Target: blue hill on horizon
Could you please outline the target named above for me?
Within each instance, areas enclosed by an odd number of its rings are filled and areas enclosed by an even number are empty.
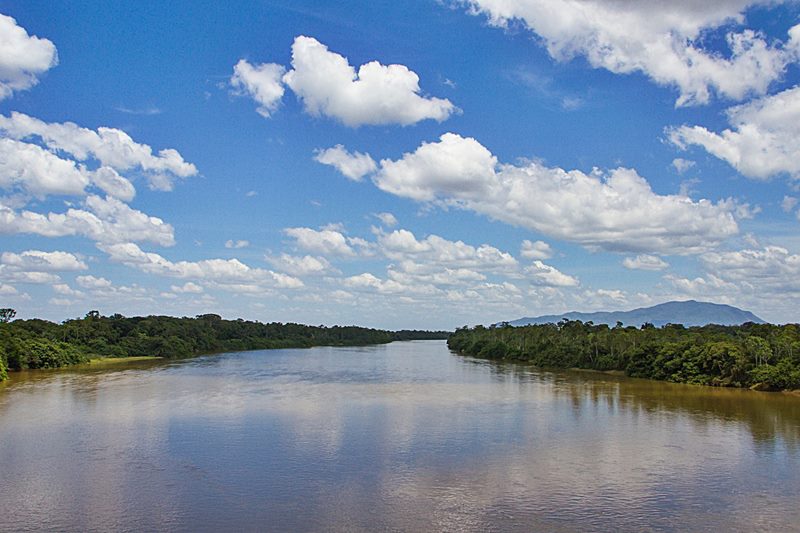
[[[639,308],[628,311],[606,311],[587,313],[573,311],[561,314],[532,317],[526,317],[507,322],[511,326],[521,326],[535,324],[557,323],[563,319],[576,320],[598,324],[606,324],[613,326],[619,321],[625,326],[632,326],[639,327],[645,323],[650,323],[657,327],[670,323],[688,326],[702,326],[710,324],[727,325],[739,325],[747,322],[760,323],[766,322],[751,312],[727,305],[690,300],[686,301],[672,301],[656,305],[651,307]]]

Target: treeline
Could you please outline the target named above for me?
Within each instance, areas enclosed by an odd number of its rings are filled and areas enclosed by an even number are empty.
[[[312,326],[290,323],[264,323],[241,320],[225,320],[214,314],[201,315],[194,318],[161,316],[134,317],[128,318],[121,315],[103,316],[93,310],[82,319],[68,320],[59,324],[40,319],[20,320],[0,324],[0,380],[7,378],[7,370],[53,368],[87,361],[95,357],[158,356],[168,358],[179,358],[218,352],[281,348],[300,348],[316,346],[346,346],[388,343],[394,340],[405,340],[447,337],[447,332],[405,331],[394,332],[353,326]]]
[[[439,331],[417,330],[401,330],[393,332],[393,340],[397,341],[420,340],[445,340],[451,335],[452,331]]]
[[[659,329],[647,323],[640,328],[618,326],[596,325],[589,322],[563,320],[557,324],[543,325],[461,328],[449,337],[447,346],[461,354],[490,359],[504,359],[528,362],[540,367],[571,368],[624,371],[629,376],[676,382],[718,386],[749,387],[764,390],[783,390],[800,389],[800,324],[791,324],[782,326],[748,323],[738,326],[711,325],[686,328],[681,325],[669,324]]]

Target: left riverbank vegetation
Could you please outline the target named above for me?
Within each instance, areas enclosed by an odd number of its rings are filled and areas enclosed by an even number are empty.
[[[460,354],[489,359],[522,361],[544,368],[574,368],[624,372],[629,376],[684,383],[734,387],[747,387],[762,390],[800,390],[800,324],[777,325],[748,323],[737,326],[711,325],[687,328],[681,325],[669,324],[659,328],[647,323],[639,328],[618,324],[614,327],[564,319],[558,323],[517,327],[511,326],[460,328],[448,340],[448,346]]]
[[[241,319],[226,320],[215,314],[199,315],[193,318],[161,316],[125,317],[119,314],[104,317],[98,311],[91,311],[83,318],[67,320],[60,324],[40,319],[14,320],[14,309],[0,309],[0,381],[8,378],[8,371],[27,369],[52,368],[87,362],[95,358],[122,358],[152,356],[166,358],[181,358],[221,352],[280,348],[303,348],[317,346],[356,346],[387,343],[395,340],[446,339],[450,332],[438,331],[404,330],[396,332],[353,326],[313,326],[291,323],[263,323]]]

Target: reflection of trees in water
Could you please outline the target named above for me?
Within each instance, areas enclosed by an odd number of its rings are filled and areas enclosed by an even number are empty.
[[[638,414],[661,415],[665,414],[688,415],[698,429],[706,430],[717,424],[743,423],[747,427],[757,447],[773,448],[779,438],[792,451],[800,451],[800,396],[780,393],[766,393],[744,390],[685,385],[584,371],[549,371],[523,364],[464,358],[465,362],[485,366],[497,381],[539,384],[548,387],[556,398],[568,398],[577,414],[584,412],[587,402],[594,406],[604,406],[610,411],[620,410]]]

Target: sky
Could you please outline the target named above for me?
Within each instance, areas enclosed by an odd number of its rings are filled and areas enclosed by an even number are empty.
[[[97,310],[104,314],[193,316],[206,313],[251,320],[400,328],[444,329],[568,311],[623,310],[687,298],[736,305],[777,324],[800,320],[800,1],[443,0],[382,1],[138,2],[0,1],[0,307],[16,308],[18,317],[61,321]]]

